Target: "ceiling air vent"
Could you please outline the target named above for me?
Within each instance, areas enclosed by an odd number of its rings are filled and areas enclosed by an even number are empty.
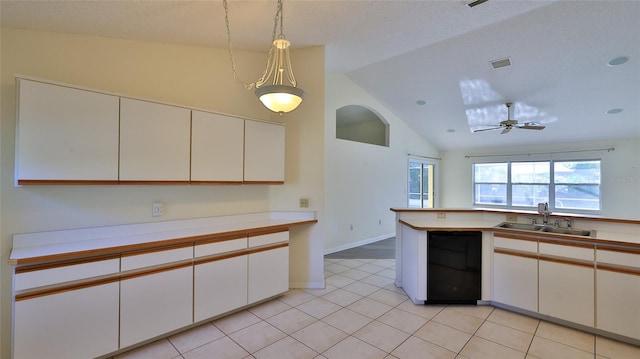
[[[466,5],[470,6],[468,7],[473,7],[479,5],[488,1],[489,0],[477,0],[472,2]]]
[[[511,66],[511,62],[510,58],[504,58],[506,59],[502,59],[491,61],[491,65],[493,69],[496,69],[504,67]]]

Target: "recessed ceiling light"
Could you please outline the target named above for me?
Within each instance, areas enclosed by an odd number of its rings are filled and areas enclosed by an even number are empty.
[[[608,66],[615,67],[615,66],[619,66],[627,62],[630,59],[626,56],[622,56],[613,59],[608,62]]]
[[[614,108],[612,109],[611,109],[607,111],[606,110],[606,114],[610,115],[622,113],[621,112],[624,110],[619,108]]]
[[[453,133],[457,131],[454,129],[450,129],[452,128],[445,130],[449,133]]]
[[[422,100],[418,100],[417,102],[416,100],[416,104],[422,106],[426,104],[426,101]]]

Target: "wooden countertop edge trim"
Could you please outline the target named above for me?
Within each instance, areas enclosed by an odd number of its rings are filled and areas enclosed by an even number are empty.
[[[509,239],[522,240],[529,241],[538,242],[539,238],[538,237],[534,235],[528,236],[526,235],[514,234],[510,232],[500,231],[494,231],[494,239],[497,235],[497,237]]]
[[[597,263],[596,265],[596,269],[625,274],[640,276],[640,268],[631,267],[618,265],[607,264],[601,263]]]
[[[249,228],[234,231],[220,232],[189,237],[177,238],[151,242],[140,243],[104,248],[95,249],[49,255],[16,259],[9,259],[8,264],[12,266],[31,265],[42,263],[79,259],[85,257],[94,257],[138,250],[142,250],[173,245],[179,245],[184,243],[197,242],[201,240],[211,240],[220,237],[231,237],[241,235],[248,236],[253,233],[262,233],[272,231],[282,231],[297,226],[317,223],[318,219],[268,226]],[[238,238],[228,238],[232,240]]]
[[[584,267],[591,268],[593,269],[595,266],[595,262],[593,261],[581,260],[562,257],[552,256],[544,254],[539,254],[538,259],[542,261],[553,262],[562,264],[566,264]]]
[[[449,227],[427,226],[416,226],[409,223],[403,220],[399,220],[399,222],[414,230],[437,231],[493,231],[493,227]]]
[[[75,265],[86,264],[100,261],[116,259],[120,259],[120,253],[110,253],[112,254],[101,255],[83,258],[77,258],[49,263],[41,263],[30,265],[18,267],[15,270],[15,274],[25,273],[35,271],[57,268]]]
[[[15,295],[15,303],[23,300],[32,299],[45,296],[86,288],[117,282],[121,279],[119,273],[105,278],[93,279],[75,283],[59,285],[51,288],[37,289]]]
[[[509,255],[527,258],[538,260],[538,253],[520,251],[516,250],[507,249],[499,248],[494,248],[494,253]]]
[[[474,213],[476,212],[502,214],[513,214],[526,216],[527,215],[539,215],[534,212],[523,212],[504,210],[476,209],[427,209],[395,208],[390,208],[391,211],[398,213],[406,212],[443,213]],[[562,218],[569,217],[573,219],[587,220],[618,223],[629,224],[640,224],[640,220],[605,218],[589,216],[585,216],[578,214],[568,214],[556,215],[552,213],[549,217],[554,219],[555,217]]]
[[[400,223],[409,227],[415,230],[436,231],[490,231],[496,233],[500,233],[500,235],[509,234],[512,236],[519,234],[537,237],[539,239],[545,238],[568,241],[579,241],[593,245],[616,246],[640,249],[640,243],[624,242],[612,240],[598,239],[590,237],[571,235],[566,235],[546,232],[530,231],[514,229],[509,229],[494,227],[435,227],[415,226],[403,220],[399,220]]]

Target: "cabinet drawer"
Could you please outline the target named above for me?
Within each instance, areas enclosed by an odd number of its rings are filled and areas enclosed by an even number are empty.
[[[596,254],[597,262],[631,267],[640,268],[640,253],[631,252],[627,252],[623,250],[609,250],[597,249]]]
[[[248,240],[249,240],[248,244],[250,248],[253,247],[261,246],[283,242],[287,242],[289,239],[289,232],[286,230],[267,234],[250,235]]]
[[[541,242],[539,245],[539,250],[540,254],[545,254],[555,256],[563,257],[588,261],[594,261],[594,246],[575,244],[570,245],[566,244],[559,244],[545,243]]]
[[[19,291],[44,286],[51,285],[116,273],[119,272],[120,262],[120,258],[116,258],[80,263],[76,261],[65,264],[61,264],[41,265],[17,268],[14,280],[15,291]]]
[[[495,236],[494,239],[494,248],[511,249],[520,251],[537,253],[538,249],[538,244],[536,240],[528,240],[511,238],[507,238]]]
[[[224,240],[212,243],[200,244],[195,244],[194,257],[200,257],[219,254],[233,251],[242,250],[247,248],[247,237]]]
[[[169,263],[193,258],[193,244],[189,244],[178,247],[174,247],[163,249],[162,248],[149,250],[125,253],[122,254],[121,263],[121,270],[124,271],[165,264]]]

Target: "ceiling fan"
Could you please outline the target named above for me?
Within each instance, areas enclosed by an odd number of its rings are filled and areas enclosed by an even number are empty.
[[[504,104],[507,108],[508,115],[508,119],[500,122],[498,125],[487,125],[489,126],[494,126],[490,128],[474,130],[474,132],[480,132],[493,130],[502,129],[501,135],[507,133],[513,128],[525,129],[534,130],[541,130],[546,127],[537,122],[528,122],[520,123],[516,120],[511,119],[510,109],[513,104],[509,102]]]

